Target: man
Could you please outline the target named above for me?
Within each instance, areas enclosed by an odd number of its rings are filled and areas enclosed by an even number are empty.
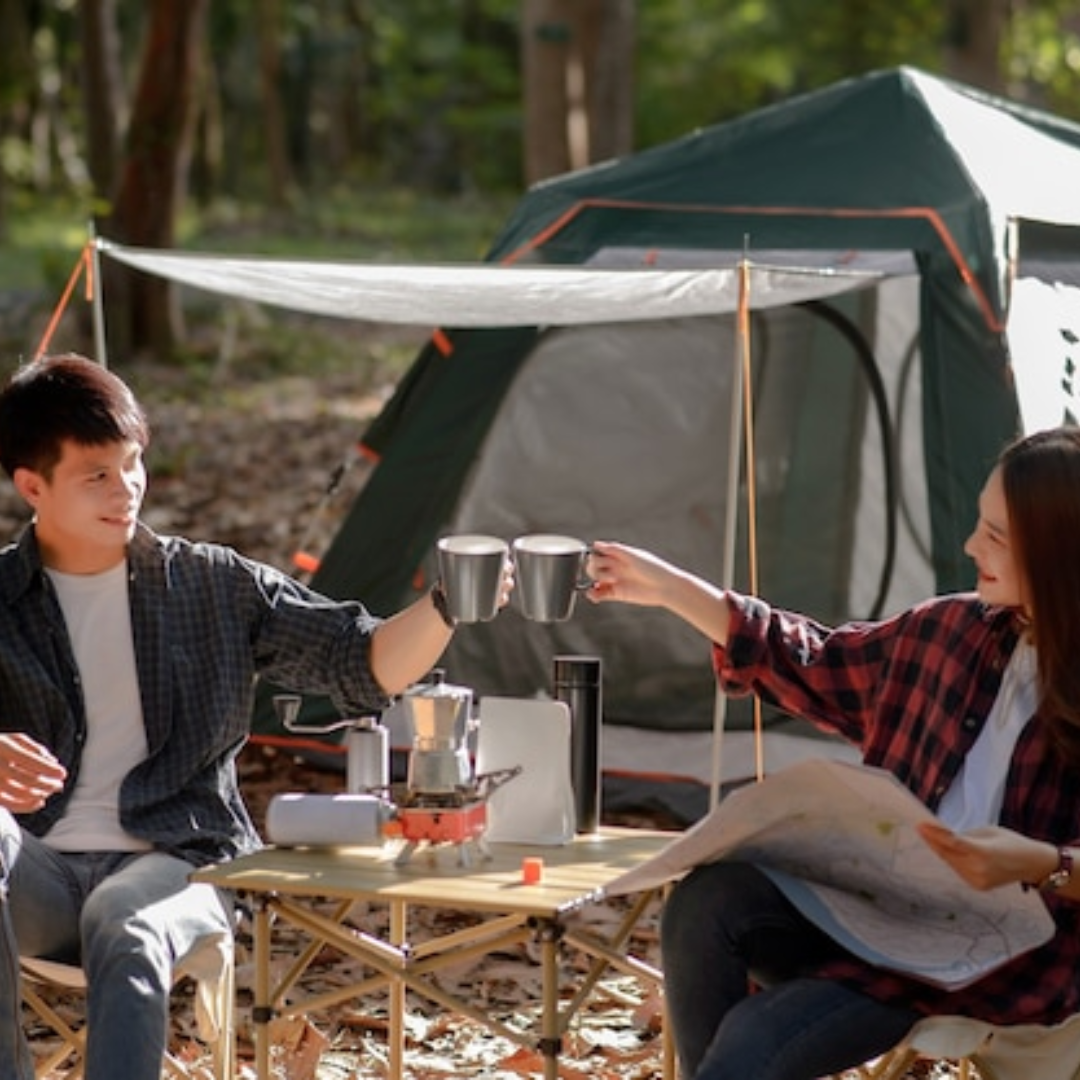
[[[0,552],[0,1080],[31,1080],[34,1070],[20,1024],[18,954],[80,962],[88,976],[87,1080],[158,1080],[165,1047],[173,964],[203,936],[230,930],[229,915],[214,889],[187,881],[192,867],[253,850],[259,842],[238,790],[234,761],[248,734],[254,679],[264,675],[283,688],[328,695],[345,716],[376,712],[433,666],[450,640],[453,626],[439,588],[389,619],[378,619],[358,603],[333,602],[283,574],[221,546],[156,535],[138,521],[146,489],[147,422],[132,392],[120,378],[85,357],[69,355],[35,361],[17,372],[0,394],[0,463],[35,516],[19,541]],[[501,600],[505,604],[513,581],[508,569]]]

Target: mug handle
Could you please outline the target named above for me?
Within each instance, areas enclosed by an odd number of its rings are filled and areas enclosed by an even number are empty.
[[[574,588],[575,592],[585,592],[592,588],[595,582],[584,573],[584,567],[587,560],[593,553],[593,546],[587,545],[582,552],[581,567],[581,576],[575,583]]]

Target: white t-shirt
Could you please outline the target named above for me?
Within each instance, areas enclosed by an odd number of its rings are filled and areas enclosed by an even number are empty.
[[[997,823],[1002,806],[1009,765],[1020,733],[1035,713],[1038,703],[1037,659],[1035,647],[1023,636],[1016,647],[1004,673],[997,697],[981,732],[967,755],[959,773],[940,804],[936,815],[950,828],[959,831]]]
[[[71,575],[52,570],[46,571],[56,590],[74,651],[85,707],[87,728],[79,774],[66,812],[43,839],[56,850],[73,851],[118,850],[145,850],[151,845],[128,834],[120,825],[118,806],[120,784],[131,769],[147,757],[147,747],[135,658],[128,594],[128,570],[126,560],[114,568],[97,575]]]

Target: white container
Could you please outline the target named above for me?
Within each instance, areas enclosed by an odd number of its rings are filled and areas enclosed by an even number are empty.
[[[266,817],[267,838],[274,844],[285,847],[304,846],[369,846],[382,844],[384,827],[393,815],[393,807],[385,800],[372,795],[346,793],[330,795],[301,793],[279,793],[270,800]]]

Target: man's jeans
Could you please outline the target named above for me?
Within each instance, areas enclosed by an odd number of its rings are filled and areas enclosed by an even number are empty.
[[[190,864],[162,853],[98,852],[76,855],[55,852],[21,830],[9,812],[0,809],[0,1080],[33,1080],[33,1063],[21,1028],[18,954],[83,964],[88,981],[86,1080],[159,1080],[167,1038],[173,965],[205,934],[231,932],[231,920],[217,891],[207,884],[189,884]]]
[[[748,863],[720,862],[698,868],[674,887],[661,916],[661,941],[667,1011],[683,1076],[688,1080],[809,1080],[857,1066],[897,1045],[919,1017],[915,1012],[900,1007],[885,1005],[833,981],[806,976],[822,960],[839,954],[840,947],[801,916],[765,875]],[[763,989],[749,993],[751,980]]]

